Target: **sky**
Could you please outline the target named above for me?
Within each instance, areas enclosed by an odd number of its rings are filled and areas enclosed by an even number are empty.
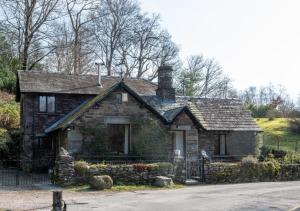
[[[253,85],[259,87],[272,83],[284,85],[289,93],[295,100],[300,93],[300,0],[140,0],[141,6],[144,12],[150,12],[159,13],[162,20],[162,26],[168,30],[172,36],[173,41],[177,43],[180,49],[180,55],[183,59],[190,55],[203,54],[205,57],[214,58],[221,64],[225,73],[233,80],[233,84],[239,91]]]

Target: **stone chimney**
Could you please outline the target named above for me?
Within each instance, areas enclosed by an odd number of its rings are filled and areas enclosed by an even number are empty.
[[[175,102],[175,90],[173,87],[173,79],[172,74],[173,70],[171,66],[160,66],[158,69],[158,88],[156,91],[156,95],[160,97],[163,101]]]

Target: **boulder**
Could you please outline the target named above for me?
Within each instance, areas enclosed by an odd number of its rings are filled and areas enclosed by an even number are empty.
[[[155,181],[153,185],[159,187],[166,187],[170,186],[174,184],[171,178],[170,178],[163,176],[157,176],[156,178],[155,176]]]
[[[110,189],[111,189],[113,185],[113,181],[111,177],[107,175],[100,175],[98,176],[92,176],[89,181],[89,183],[91,187],[92,188],[97,190]]]

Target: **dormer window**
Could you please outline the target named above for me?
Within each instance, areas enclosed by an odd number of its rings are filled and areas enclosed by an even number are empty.
[[[39,112],[41,112],[46,113],[44,112],[50,113],[54,113],[55,111],[55,97],[53,96],[39,96]]]

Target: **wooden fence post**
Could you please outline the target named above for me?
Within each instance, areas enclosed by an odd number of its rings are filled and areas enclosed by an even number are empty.
[[[53,200],[52,211],[62,211],[63,204],[62,197],[62,191],[53,191]]]

